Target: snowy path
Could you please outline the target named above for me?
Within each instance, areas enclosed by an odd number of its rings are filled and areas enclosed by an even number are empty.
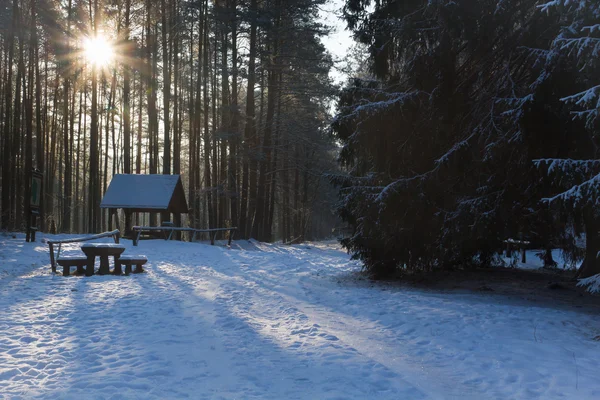
[[[358,267],[334,244],[287,246],[252,244],[231,248],[177,242],[145,241],[136,249],[126,240],[127,252],[147,254],[150,260],[146,274],[127,277],[97,276],[89,278],[50,276],[46,246],[0,236],[0,398],[139,399],[187,398],[200,399],[584,399],[600,398],[600,384],[596,376],[600,366],[600,342],[592,339],[600,334],[600,317],[591,315],[512,302],[495,296],[448,293],[377,286],[351,278]]]

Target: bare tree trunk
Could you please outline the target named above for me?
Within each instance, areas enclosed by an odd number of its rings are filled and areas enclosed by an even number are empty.
[[[272,53],[270,54],[268,68],[268,92],[266,118],[264,130],[263,141],[261,148],[260,169],[258,184],[256,220],[254,225],[257,225],[257,239],[264,241],[268,240],[271,232],[271,227],[267,225],[269,221],[268,212],[268,191],[266,177],[268,167],[271,167],[272,145],[272,135],[273,123],[277,93],[278,69],[278,54],[279,44],[277,39],[279,26],[279,17],[277,17],[272,36]],[[280,9],[278,0],[275,4],[276,12]]]
[[[249,172],[249,141],[255,136],[256,132],[255,110],[254,98],[256,54],[257,24],[256,17],[257,11],[257,0],[251,0],[250,5],[250,13],[251,17],[250,30],[250,42],[248,68],[247,99],[246,102],[246,117],[244,133],[244,144],[242,174],[241,204],[240,219],[240,230],[242,237],[248,238],[248,221],[249,217],[248,212]]]
[[[179,63],[179,40],[180,42],[178,14],[179,13],[178,0],[173,0],[172,24],[173,28],[172,36],[173,34],[173,58],[174,80],[173,113],[173,173],[179,175],[181,172],[181,129],[179,103],[180,90],[179,83],[180,78]],[[179,213],[174,214],[174,222],[177,227],[182,226],[181,216],[180,212]],[[181,235],[179,231],[177,234],[177,239],[181,241]]]
[[[123,143],[123,162],[124,166],[123,170],[125,174],[131,174],[131,119],[130,82],[131,76],[130,67],[131,61],[123,63],[123,95],[123,136],[124,134]],[[124,37],[126,53],[126,60],[130,60],[131,54],[130,47],[130,16],[131,0],[125,0],[125,30]],[[131,213],[125,211],[125,228],[124,235],[129,236],[131,232]]]
[[[75,212],[73,218],[73,227],[75,232],[81,232],[80,221],[80,209],[79,205],[81,204],[80,193],[83,193],[80,189],[80,177],[81,143],[81,126],[82,112],[86,112],[82,110],[83,102],[83,93],[80,89],[79,96],[78,128],[77,138],[76,155],[75,175],[74,194],[74,208]]]
[[[230,6],[231,28],[232,68],[232,85],[231,108],[231,134],[229,156],[229,170],[228,176],[229,184],[230,208],[231,222],[232,226],[239,226],[238,205],[238,189],[237,156],[238,146],[240,139],[238,129],[239,114],[238,103],[238,87],[237,48],[237,0],[231,0]]]
[[[169,64],[170,64],[168,48],[170,47],[167,34],[169,27],[168,23],[166,2],[165,0],[161,0],[161,12],[162,24],[161,28],[162,38],[163,78],[163,98],[164,120],[164,132],[163,167],[163,174],[171,174],[171,153],[170,128],[170,92],[171,80]],[[161,218],[166,221],[170,220],[170,214],[167,212],[163,212]]]
[[[219,195],[219,226],[223,227],[227,218],[228,205],[227,186],[228,179],[227,168],[227,143],[231,141],[231,131],[230,118],[231,112],[230,108],[229,95],[228,54],[228,25],[222,22],[221,59],[221,117],[220,154]]]
[[[70,124],[66,122],[70,119],[69,107],[70,91],[70,80],[68,74],[70,64],[65,62],[63,73],[65,75],[63,83],[63,95],[64,99],[63,112],[64,125],[63,136],[63,148],[65,164],[63,187],[63,197],[61,225],[61,232],[70,232],[70,208],[71,186],[71,159],[69,149],[70,139],[69,141]],[[72,0],[68,0],[67,12],[66,47],[67,54],[71,52],[70,45],[70,36]]]
[[[88,228],[90,232],[98,232],[100,215],[99,210],[99,157],[98,150],[99,146],[98,137],[98,115],[97,92],[97,69],[95,65],[92,65],[92,93],[91,116],[90,151],[89,186],[88,205]],[[94,9],[93,22],[93,30],[95,36],[98,31],[99,20],[98,13],[98,0],[93,0]]]
[[[34,58],[35,62],[36,87],[35,91],[36,105],[36,166],[38,170],[43,171],[44,167],[44,139],[42,125],[42,119],[41,110],[42,106],[41,97],[41,84],[39,66],[39,54],[37,32],[36,28],[32,28],[32,42],[35,49],[35,54]],[[45,231],[44,217],[44,189],[43,186],[40,195],[40,217],[38,221],[38,227],[41,231]],[[32,27],[36,27],[36,20],[35,1],[32,1]]]
[[[280,70],[278,74],[277,93],[277,113],[275,134],[273,150],[273,159],[271,167],[270,176],[271,181],[270,188],[267,219],[267,226],[268,228],[266,240],[269,241],[273,241],[272,228],[274,214],[277,176],[276,170],[278,162],[277,158],[278,154],[278,149],[280,145],[281,113],[281,93],[282,75]]]
[[[19,57],[16,81],[16,86],[14,104],[12,149],[11,156],[13,160],[13,165],[11,181],[12,193],[11,206],[13,221],[13,229],[20,230],[23,204],[20,194],[22,170],[22,165],[19,158],[21,145],[22,131],[22,112],[21,108],[22,104],[21,96],[26,97],[24,93],[25,87],[24,81],[25,77],[24,48],[23,28],[21,25],[23,22],[19,14],[19,26],[17,30],[19,41]]]
[[[149,156],[150,174],[156,174],[158,170],[158,114],[156,106],[157,96],[157,90],[158,86],[156,82],[157,76],[157,51],[156,28],[152,33],[150,11],[152,8],[149,0],[147,2],[147,18],[146,22],[147,36],[147,53],[148,79],[147,83],[148,89],[148,133],[150,142],[149,149],[150,153]],[[150,225],[157,226],[157,217],[156,213],[150,213]]]
[[[209,133],[209,101],[208,94],[209,68],[208,15],[207,9],[205,9],[204,24],[205,24],[204,37],[203,73],[203,91],[204,113],[204,173],[206,201],[208,212],[209,228],[214,228],[215,225],[213,212],[211,175],[210,166],[211,143]]]
[[[218,47],[216,33],[215,34],[213,49],[213,67],[208,69],[211,76],[211,94],[212,116],[211,122],[212,130],[212,148],[211,146],[212,154],[212,180],[213,186],[212,207],[211,212],[213,215],[213,220],[215,227],[221,226],[219,224],[220,217],[218,213],[219,207],[219,195],[220,189],[219,164],[217,138],[217,129],[219,129],[219,124],[217,112],[217,100],[219,96],[217,81],[217,63]]]
[[[25,102],[26,106],[26,122],[25,169],[24,173],[25,177],[24,188],[25,186],[24,201],[24,220],[26,225],[27,235],[27,242],[31,239],[29,235],[29,227],[31,226],[30,215],[31,180],[32,176],[33,160],[32,138],[33,132],[33,122],[34,118],[33,111],[33,97],[34,65],[36,62],[34,49],[37,45],[34,35],[30,35],[28,77],[28,83],[27,98]],[[35,1],[31,1],[31,12],[30,29],[35,30]]]
[[[14,34],[19,23],[19,4],[18,0],[13,0],[13,16],[11,28],[8,34],[7,46],[8,50],[8,56],[7,65],[8,73],[5,90],[5,109],[4,132],[4,143],[2,173],[2,189],[1,204],[2,214],[0,220],[0,228],[5,229],[9,229],[9,225],[11,217],[10,210],[10,197],[11,189],[10,182],[12,171],[12,166],[10,154],[12,150],[11,141],[11,124],[10,124],[12,113],[11,114],[12,92],[12,67],[14,56]]]
[[[84,114],[83,119],[84,119],[83,126],[83,148],[85,149],[83,153],[83,174],[82,191],[83,205],[88,204],[89,194],[89,189],[87,185],[89,185],[88,176],[88,163],[89,163],[87,155],[88,155],[87,138],[87,93],[88,85],[86,80],[84,83],[84,105],[83,110]],[[86,222],[85,215],[84,206],[81,210],[82,216],[82,223],[81,232],[88,232],[89,226]]]

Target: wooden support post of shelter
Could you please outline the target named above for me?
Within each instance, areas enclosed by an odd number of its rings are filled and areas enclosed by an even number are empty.
[[[188,207],[183,186],[180,175],[140,174],[116,174],[112,179],[101,203],[100,208],[117,209],[123,209],[126,214],[144,212],[187,213]],[[125,226],[125,236],[131,236],[131,226]],[[130,222],[132,218],[126,218],[126,222]]]

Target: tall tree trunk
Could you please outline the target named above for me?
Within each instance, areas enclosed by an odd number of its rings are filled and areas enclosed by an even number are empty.
[[[164,132],[163,165],[163,174],[171,174],[171,152],[170,127],[170,92],[171,80],[169,64],[170,64],[169,55],[169,48],[170,46],[167,33],[169,28],[168,23],[166,2],[165,0],[161,0],[161,12],[162,24],[161,28],[162,38],[163,85]],[[166,221],[170,221],[170,214],[167,212],[162,212],[162,220]]]
[[[131,76],[130,67],[131,61],[130,24],[130,18],[131,0],[125,0],[125,24],[124,28],[125,54],[125,58],[126,62],[123,63],[123,114],[123,162],[124,166],[123,170],[125,174],[131,174],[131,119],[130,82]],[[128,237],[131,233],[131,212],[125,211],[125,229],[124,234]]]
[[[19,4],[18,0],[13,0],[13,15],[11,28],[8,34],[7,47],[8,52],[7,67],[8,71],[5,89],[5,108],[4,131],[4,141],[2,175],[2,187],[1,206],[2,214],[0,220],[0,228],[5,229],[9,229],[9,225],[11,217],[10,210],[10,198],[11,188],[10,181],[12,173],[12,162],[10,155],[12,151],[11,134],[11,119],[12,115],[11,111],[12,101],[12,66],[14,58],[14,34],[19,23]]]
[[[231,119],[231,125],[228,176],[229,184],[230,208],[231,222],[232,226],[239,226],[238,207],[239,203],[238,198],[237,150],[240,139],[238,129],[239,114],[238,103],[238,87],[237,48],[237,0],[230,0],[231,45],[232,73]]]
[[[260,68],[260,85],[261,90],[260,95],[258,121],[257,128],[251,144],[249,190],[249,213],[251,237],[261,240],[259,229],[259,223],[256,215],[258,210],[261,215],[258,217],[262,219],[262,209],[259,210],[257,206],[258,188],[260,161],[263,156],[263,145],[261,135],[261,131],[264,127],[263,120],[264,113],[265,83],[265,68]],[[265,60],[262,61],[266,64]]]
[[[69,111],[70,86],[69,71],[70,63],[65,55],[63,69],[64,80],[63,83],[64,98],[63,113],[64,124],[63,137],[63,148],[65,164],[64,180],[62,184],[63,188],[63,199],[61,231],[68,233],[70,230],[70,209],[71,187],[71,169],[72,161],[69,150],[70,137],[69,135],[71,126],[67,122],[70,116]],[[69,0],[67,10],[66,49],[66,54],[70,54],[70,34],[72,7],[72,0]]]
[[[267,226],[268,228],[266,241],[273,241],[272,228],[274,214],[277,176],[276,170],[278,162],[277,157],[280,144],[281,116],[281,94],[282,74],[280,70],[278,70],[277,97],[277,113],[275,134],[273,150],[273,159],[270,174],[271,181],[270,185],[269,202],[267,208],[268,212],[267,217]]]
[[[78,233],[81,232],[80,221],[80,210],[81,198],[80,193],[82,193],[80,186],[80,171],[81,149],[81,143],[82,123],[81,125],[82,113],[86,111],[83,108],[83,94],[84,92],[80,90],[79,93],[79,101],[78,124],[75,171],[74,198],[74,208],[75,212],[73,218],[73,230]]]
[[[22,112],[21,108],[22,104],[22,96],[27,97],[21,92],[25,90],[25,83],[24,42],[22,20],[19,14],[19,26],[17,30],[19,42],[19,58],[17,71],[15,97],[14,102],[13,128],[12,151],[11,156],[13,165],[11,180],[12,193],[11,206],[13,221],[13,229],[20,230],[23,204],[22,199],[19,198],[21,185],[22,165],[19,158],[21,145],[22,131]]]
[[[240,218],[240,230],[242,237],[247,238],[248,236],[249,217],[248,213],[249,169],[249,141],[255,136],[256,128],[255,114],[254,91],[256,77],[255,75],[257,28],[257,0],[251,0],[250,5],[250,35],[247,90],[246,109],[246,116],[244,132],[244,145],[242,173],[241,205]]]
[[[221,143],[220,148],[220,163],[219,186],[219,227],[225,226],[225,222],[227,210],[227,198],[226,194],[227,182],[227,143],[231,141],[229,91],[228,61],[227,59],[228,55],[227,24],[222,24],[223,27],[221,47],[221,83],[222,87],[221,92],[221,105],[222,109],[221,124],[221,129],[222,133],[220,139]]]
[[[58,131],[57,114],[55,111],[52,115],[52,119],[50,129],[50,134],[48,140],[50,151],[50,155],[48,159],[46,170],[47,172],[45,181],[48,192],[47,198],[48,202],[46,207],[48,220],[50,224],[50,233],[56,233],[56,224],[54,202],[54,193],[56,173],[57,129]],[[53,103],[52,110],[57,110],[59,87],[60,80],[58,74],[56,74],[53,89]]]
[[[83,113],[84,111],[83,120],[84,118],[83,127],[83,148],[85,149],[83,153],[83,173],[82,192],[83,204],[88,204],[89,196],[89,190],[88,167],[89,159],[88,161],[87,130],[87,101],[88,85],[87,80],[84,83],[84,102]],[[87,232],[89,228],[89,219],[86,223],[85,214],[86,212],[82,206],[81,212],[82,214],[82,223],[81,232]],[[87,191],[84,189],[88,189]]]
[[[218,47],[217,43],[218,41],[215,34],[213,49],[213,67],[208,69],[211,76],[211,99],[212,113],[211,124],[212,130],[211,134],[212,140],[212,168],[211,166],[213,187],[212,206],[213,222],[215,227],[219,226],[219,220],[220,216],[218,216],[220,187],[218,150],[217,139],[217,130],[219,126],[217,111],[217,100],[219,96],[218,90],[217,79],[218,73],[217,68]]]
[[[188,91],[189,89],[189,101],[188,105],[189,123],[189,144],[188,163],[189,167],[188,176],[189,202],[190,213],[188,214],[189,224],[190,227],[196,227],[197,214],[196,211],[197,197],[196,176],[199,172],[198,170],[196,154],[197,140],[197,119],[196,106],[194,96],[195,87],[194,86],[194,63],[193,48],[194,38],[193,22],[189,33],[190,39],[190,57],[189,61],[190,77]],[[198,46],[202,40],[198,40]]]
[[[136,174],[141,174],[142,164],[142,143],[143,139],[142,132],[143,100],[143,96],[144,92],[143,87],[143,77],[140,72],[138,80],[139,84],[138,91],[139,89],[138,109],[138,124],[137,131],[136,154]],[[136,225],[140,222],[136,221]]]
[[[100,189],[99,184],[99,166],[98,115],[98,108],[97,99],[98,95],[97,72],[96,64],[92,64],[92,93],[91,116],[90,148],[89,189],[88,202],[89,206],[88,211],[88,230],[93,233],[98,231],[100,224],[99,193]],[[99,22],[98,9],[98,0],[93,0],[94,9],[93,22],[93,29],[94,35],[97,35]]]
[[[269,58],[268,71],[268,92],[266,118],[263,139],[263,143],[261,147],[260,170],[258,185],[257,204],[256,220],[258,237],[259,240],[264,241],[269,240],[271,228],[268,224],[269,220],[268,209],[268,192],[266,176],[267,172],[267,168],[271,167],[273,121],[275,112],[275,107],[277,95],[278,65],[278,53],[279,45],[278,41],[279,29],[279,18],[277,15],[273,31],[271,32],[272,52]],[[275,12],[279,13],[279,1],[275,2]]]
[[[35,90],[36,112],[35,118],[36,122],[36,166],[39,171],[43,171],[44,167],[44,139],[42,125],[42,115],[41,111],[42,107],[41,96],[41,84],[39,66],[39,53],[36,23],[36,16],[35,5],[36,1],[32,1],[32,41],[35,52],[34,61],[35,59],[35,76],[36,86]],[[38,227],[41,231],[45,231],[44,217],[44,188],[42,187],[40,194],[40,217],[38,220]]]
[[[180,36],[179,33],[179,23],[178,19],[179,11],[179,0],[173,0],[172,24],[173,46],[173,59],[174,81],[173,110],[173,173],[179,175],[181,172],[181,125],[179,111],[180,82],[179,47]],[[182,225],[181,214],[176,212],[174,215],[174,224],[179,227]],[[181,235],[179,231],[177,234],[177,239],[181,240]]]
[[[30,33],[29,59],[28,74],[28,85],[26,105],[26,121],[25,172],[25,180],[24,185],[25,189],[24,198],[24,219],[26,226],[28,240],[30,239],[29,234],[29,228],[31,225],[30,212],[31,183],[33,163],[33,142],[32,138],[33,132],[33,122],[34,118],[33,111],[33,87],[35,64],[36,62],[34,50],[37,44],[34,35]],[[31,1],[31,11],[30,30],[35,31],[35,1]]]
[[[208,214],[209,228],[214,228],[215,224],[214,219],[212,197],[212,190],[210,164],[211,143],[209,129],[209,100],[208,96],[209,72],[209,68],[208,15],[207,9],[205,9],[204,24],[205,24],[204,37],[203,73],[203,91],[204,113],[203,117],[204,127],[204,173],[206,200],[206,206],[208,210]]]
[[[148,79],[147,83],[148,89],[148,121],[149,149],[149,158],[150,174],[156,174],[158,170],[158,114],[156,106],[157,96],[157,90],[158,86],[156,82],[157,78],[157,51],[156,28],[152,29],[150,11],[152,9],[150,0],[147,0],[147,19],[146,23],[147,35],[147,55]],[[150,225],[157,226],[157,217],[156,213],[150,213]]]

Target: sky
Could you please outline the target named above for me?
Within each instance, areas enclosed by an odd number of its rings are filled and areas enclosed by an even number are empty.
[[[335,60],[340,60],[347,54],[348,50],[353,44],[352,33],[346,29],[346,23],[340,18],[344,0],[331,0],[324,5],[321,10],[321,18],[324,23],[334,28],[329,36],[322,38],[323,43]],[[344,80],[346,77],[334,68],[330,73],[331,78],[338,83]]]

